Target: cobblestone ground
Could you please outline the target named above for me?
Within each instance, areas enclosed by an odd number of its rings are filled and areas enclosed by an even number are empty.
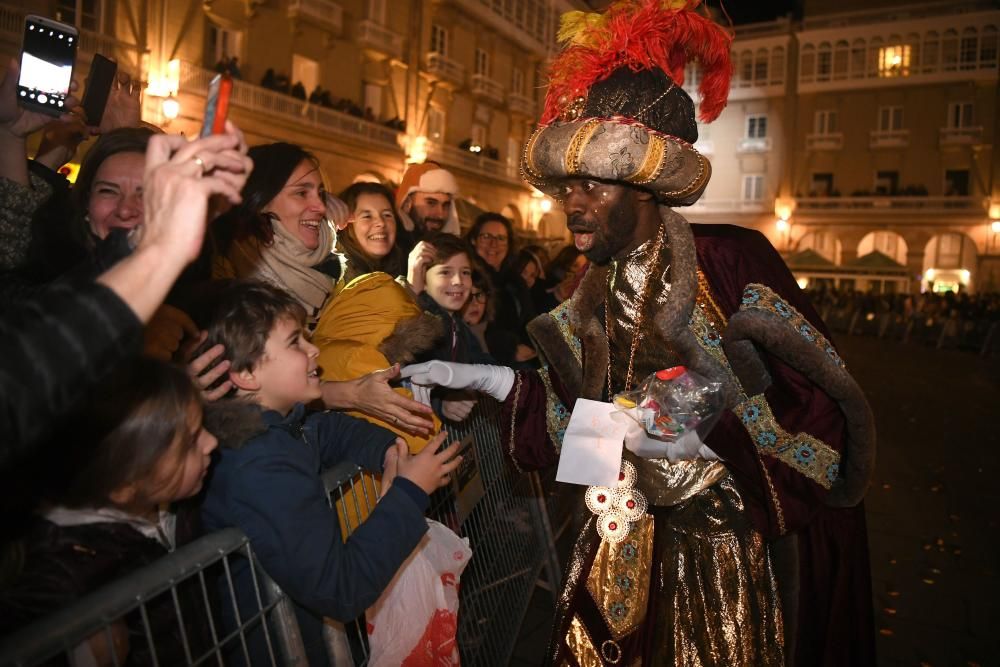
[[[1000,664],[1000,534],[997,529],[1000,513],[1000,364],[970,354],[858,337],[840,337],[836,340],[851,371],[865,390],[875,413],[879,434],[879,450],[875,476],[866,501],[871,554],[879,665],[889,666],[968,667]],[[539,589],[527,614],[511,665],[521,667],[541,664],[552,611],[551,598]]]

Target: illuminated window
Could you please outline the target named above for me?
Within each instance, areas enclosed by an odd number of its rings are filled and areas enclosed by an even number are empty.
[[[438,24],[432,24],[431,29],[431,34],[430,51],[438,54],[442,56],[447,56],[448,38],[447,30]]]
[[[908,76],[910,72],[911,54],[911,47],[908,45],[895,45],[893,46],[886,46],[879,49],[878,60],[878,71],[880,77]]]

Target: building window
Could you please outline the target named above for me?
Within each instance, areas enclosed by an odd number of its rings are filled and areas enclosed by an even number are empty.
[[[896,106],[884,106],[879,108],[878,117],[878,130],[882,132],[898,131],[902,129],[903,122],[902,121],[903,111],[902,107]]]
[[[776,47],[772,49],[770,56],[770,82],[772,85],[784,83],[785,56],[784,47]]]
[[[835,134],[838,130],[838,115],[836,110],[821,110],[814,113],[814,133],[821,135]]]
[[[944,196],[969,196],[970,192],[969,187],[969,170],[945,170]]]
[[[936,32],[932,31],[925,34],[923,42],[922,67],[924,73],[928,73],[936,71],[938,66],[939,52],[939,37]]]
[[[814,46],[810,44],[806,44],[802,48],[800,56],[800,69],[799,76],[801,81],[805,82],[809,82],[813,81],[815,77],[816,55]]]
[[[970,102],[954,102],[949,104],[948,110],[947,127],[952,129],[967,128],[972,126],[973,120],[973,104]]]
[[[524,89],[524,74],[522,69],[515,67],[512,71],[511,93],[518,95],[523,95]]]
[[[488,77],[490,73],[489,68],[489,55],[484,49],[477,48],[475,52],[475,68],[474,73],[481,76]]]
[[[809,195],[812,197],[821,197],[830,196],[834,194],[833,181],[833,173],[812,173]]]
[[[437,24],[432,24],[431,29],[431,33],[430,52],[438,54],[442,56],[447,56],[448,34],[446,29]]]
[[[832,52],[830,43],[825,42],[820,44],[817,52],[816,77],[816,81],[829,81],[832,70]]]
[[[242,32],[226,29],[211,22],[207,24],[206,37],[205,65],[210,68],[214,68],[220,63],[232,57],[239,57],[241,50]],[[293,71],[293,81],[296,80]]]
[[[747,115],[746,132],[745,137],[751,139],[762,139],[767,137],[767,116],[763,114]]]
[[[432,142],[444,142],[445,120],[445,112],[439,108],[431,106],[428,111],[427,130],[427,136]]]
[[[899,173],[896,171],[878,171],[875,176],[874,191],[876,195],[896,195],[898,191]]]
[[[741,52],[740,59],[740,86],[749,86],[753,79],[753,72],[754,68],[752,52],[748,50]]]
[[[760,174],[747,174],[743,176],[742,200],[745,202],[761,202],[764,198],[764,175]]]
[[[867,47],[865,41],[861,39],[855,39],[851,47],[850,58],[850,74],[851,78],[864,78],[866,74],[866,57]]]
[[[963,32],[960,42],[959,53],[960,69],[967,70],[975,69],[977,67],[978,47],[978,38],[975,29],[969,28]]]
[[[62,22],[75,25],[82,29],[93,31],[102,31],[101,20],[103,6],[102,0],[58,0],[56,7],[56,19]]]
[[[767,85],[768,81],[768,52],[764,49],[758,49],[755,56],[753,80],[755,85]]]
[[[911,56],[911,46],[905,45],[898,45],[886,46],[879,49],[878,54],[878,75],[881,77],[887,77],[908,76],[910,72]]]
[[[980,41],[979,64],[979,68],[997,68],[998,41],[998,35],[996,26],[987,26],[983,29]]]

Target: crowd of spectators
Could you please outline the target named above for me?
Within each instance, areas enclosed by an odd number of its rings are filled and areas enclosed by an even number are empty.
[[[1000,354],[1000,292],[955,293],[951,291],[940,293],[929,291],[916,294],[863,292],[847,289],[815,289],[807,292],[826,323],[835,332],[876,336],[903,341],[913,341],[941,347],[952,347],[989,355]]]

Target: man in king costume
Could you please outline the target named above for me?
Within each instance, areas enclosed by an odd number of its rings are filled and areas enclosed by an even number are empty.
[[[522,171],[526,181],[562,202],[575,243],[592,264],[573,298],[529,325],[544,363],[539,372],[431,362],[403,370],[415,383],[479,389],[503,401],[501,436],[519,470],[554,466],[575,399],[610,400],[657,370],[682,365],[721,385],[727,409],[711,431],[667,442],[630,427],[618,486],[586,489],[588,514],[568,564],[548,658],[552,665],[867,665],[875,663],[870,571],[862,497],[867,489],[874,460],[875,434],[869,405],[830,341],[828,331],[775,250],[759,232],[728,225],[691,225],[672,209],[696,202],[712,174],[709,162],[693,148],[697,134],[693,101],[682,89],[684,66],[692,58],[702,65],[700,118],[713,121],[725,106],[731,72],[729,34],[696,10],[697,0],[681,6],[648,0],[615,3],[605,14],[574,13],[564,19],[560,37],[568,44],[553,63],[543,119],[524,149]]]

